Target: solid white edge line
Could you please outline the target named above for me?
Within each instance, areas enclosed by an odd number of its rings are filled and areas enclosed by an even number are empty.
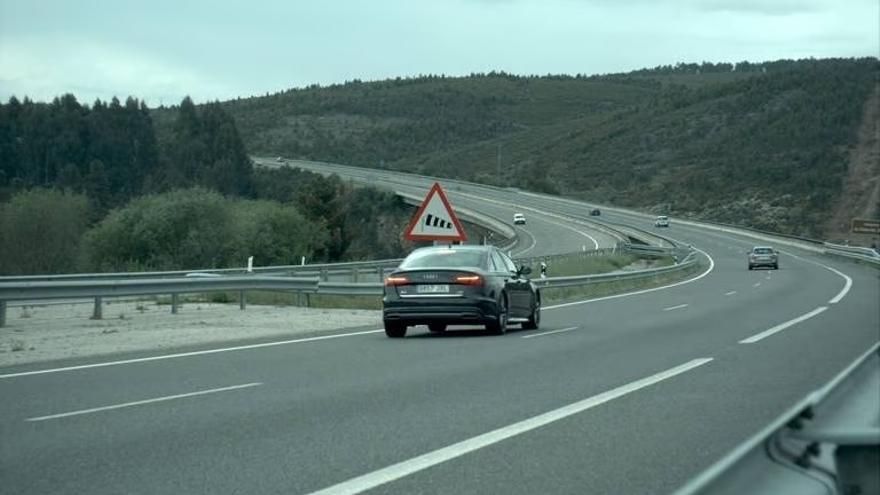
[[[311,493],[310,495],[342,495],[357,494],[415,473],[507,439],[530,431],[574,415],[681,374],[710,362],[714,358],[700,358],[585,399],[533,417],[465,440],[351,479],[343,482]]]
[[[531,338],[560,333],[575,330],[580,327],[575,326],[573,327],[569,327],[557,330],[550,331],[522,336],[522,338]]]
[[[5,374],[0,374],[0,379],[11,378],[93,368],[153,361],[186,357],[260,348],[341,338],[383,332],[383,329],[364,331],[286,340],[236,346],[162,355],[88,364]]]
[[[687,304],[680,304],[680,305],[664,308],[663,311],[669,311],[686,308],[686,307],[690,306]]]
[[[692,278],[664,286],[646,289],[620,294],[605,296],[597,298],[558,304],[549,306],[542,307],[542,310],[550,310],[579,305],[597,302],[613,299],[643,294],[666,289],[694,282],[703,278],[713,271],[715,263],[712,257],[706,252],[700,249],[694,249],[707,257],[710,263],[709,268],[704,272]]]
[[[535,236],[531,232],[524,228],[520,227],[520,229],[528,235],[532,240],[532,242],[530,246],[515,254],[515,256],[519,257],[531,250],[536,246],[537,240]]]
[[[772,335],[803,321],[807,320],[827,310],[827,306],[821,306],[810,312],[761,332],[738,342],[741,344],[749,344],[757,342]]]
[[[30,418],[25,421],[36,422],[87,414],[136,406],[161,402],[204,395],[247,388],[263,385],[261,382],[254,382],[245,384],[204,390],[193,392],[166,396],[112,405],[74,411],[70,412]]]
[[[828,301],[828,304],[838,304],[848,293],[852,286],[852,279],[845,274],[834,268],[819,262],[801,257],[786,251],[781,251],[788,255],[801,261],[817,265],[830,271],[843,278],[844,278],[845,282],[843,289],[836,295]]]
[[[737,294],[737,291],[733,290],[735,291],[730,291],[724,294],[726,296],[734,295]]]

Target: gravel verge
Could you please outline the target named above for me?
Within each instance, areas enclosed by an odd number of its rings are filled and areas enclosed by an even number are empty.
[[[93,356],[133,351],[170,349],[190,345],[268,337],[289,338],[309,333],[367,326],[381,327],[381,311],[370,310],[328,309],[250,305],[243,311],[235,304],[187,303],[180,307],[178,314],[173,315],[169,305],[158,305],[154,302],[117,302],[103,305],[103,320],[90,320],[93,306],[89,304],[60,304],[7,308],[7,326],[0,328],[0,366],[5,366],[76,357]]]

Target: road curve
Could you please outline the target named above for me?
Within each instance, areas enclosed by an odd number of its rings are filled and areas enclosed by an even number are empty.
[[[189,349],[176,355],[132,354],[98,362],[82,360],[0,369],[0,479],[8,493],[361,493],[670,493],[810,391],[819,387],[880,338],[878,271],[786,247],[778,271],[747,271],[744,251],[756,241],[737,235],[673,223],[666,235],[703,250],[712,269],[668,288],[546,308],[542,329],[491,336],[473,329],[438,335],[417,328],[404,340],[389,340],[376,328],[309,339],[223,349]],[[583,216],[588,206],[468,185],[466,193],[494,200],[511,197],[515,205]],[[532,249],[551,250],[567,229],[547,223]],[[634,214],[603,212],[603,218],[645,228],[649,220]]]
[[[517,192],[485,188],[475,188],[470,185],[453,181],[440,180],[453,206],[478,211],[510,223],[515,212],[524,213],[527,217],[527,225],[514,227],[520,231],[520,242],[510,251],[517,256],[538,256],[567,253],[576,251],[615,247],[619,239],[598,228],[569,222],[550,211],[520,202],[520,196]],[[392,172],[322,164],[316,162],[292,161],[282,164],[270,159],[255,159],[260,165],[269,167],[294,166],[320,173],[335,173],[344,178],[409,194],[418,197],[424,197],[435,180],[407,174],[396,174]]]

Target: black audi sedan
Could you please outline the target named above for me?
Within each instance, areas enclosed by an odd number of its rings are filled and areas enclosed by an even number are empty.
[[[409,326],[427,325],[431,332],[444,332],[448,325],[473,324],[484,325],[491,333],[504,334],[509,324],[520,323],[524,329],[537,329],[540,323],[541,296],[539,291],[526,276],[532,271],[528,266],[517,267],[511,259],[496,247],[485,245],[456,245],[419,248],[406,257],[397,269],[385,279],[383,303],[383,318],[386,335],[392,338],[404,337]]]

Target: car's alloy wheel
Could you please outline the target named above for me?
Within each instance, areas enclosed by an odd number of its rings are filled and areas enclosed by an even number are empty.
[[[522,324],[522,328],[525,329],[531,330],[539,328],[541,315],[541,305],[540,300],[536,300],[535,306],[527,322]]]
[[[489,331],[495,334],[500,335],[505,334],[507,329],[507,321],[508,313],[506,297],[503,294],[499,303],[498,313],[495,321],[488,323],[486,326]]]
[[[430,332],[436,333],[440,333],[445,332],[447,325],[443,323],[433,323],[428,325]]]
[[[390,338],[402,338],[405,336],[407,329],[405,325],[400,323],[394,322],[384,322],[385,331],[386,335]]]

